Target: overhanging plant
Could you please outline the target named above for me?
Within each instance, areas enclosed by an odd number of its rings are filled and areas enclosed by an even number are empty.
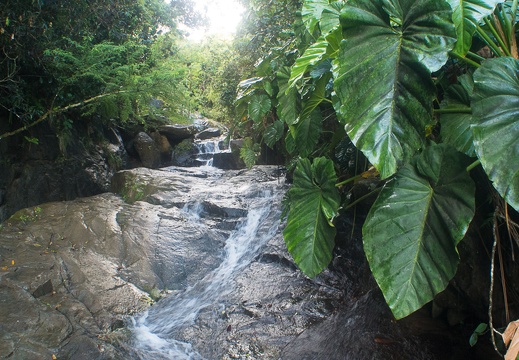
[[[475,186],[467,171],[480,164],[497,191],[510,206],[519,211],[519,65],[515,35],[517,1],[463,0],[355,0],[346,1],[308,0],[303,3],[302,20],[315,42],[299,47],[299,55],[288,77],[285,71],[277,73],[277,122],[265,135],[269,142],[283,141],[281,130],[286,130],[284,140],[289,151],[299,159],[289,196],[291,205],[284,234],[288,249],[303,272],[313,277],[327,267],[332,255],[334,230],[333,223],[341,205],[337,198],[336,187],[328,186],[336,177],[332,152],[323,153],[320,119],[316,114],[327,110],[333,104],[338,122],[352,141],[378,170],[384,185],[363,226],[364,247],[372,272],[396,318],[402,318],[417,310],[445,288],[455,273],[459,259],[456,246],[463,238],[474,215]],[[455,63],[459,70],[451,87],[440,89],[438,80]],[[485,59],[475,53],[474,38],[489,48],[495,58]],[[311,191],[312,196],[297,196],[302,190]],[[344,133],[337,131],[330,148]]]

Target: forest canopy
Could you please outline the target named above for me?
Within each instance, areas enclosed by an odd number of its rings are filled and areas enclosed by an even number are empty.
[[[94,113],[103,120],[115,119],[119,123],[124,123],[130,119],[137,119],[154,110],[149,105],[150,99],[159,99],[169,105],[164,107],[170,116],[179,116],[182,91],[176,89],[182,78],[175,69],[161,68],[163,61],[176,53],[176,43],[180,37],[177,26],[180,22],[194,26],[200,25],[204,20],[201,15],[193,11],[193,2],[189,0],[178,0],[167,4],[161,0],[105,0],[72,2],[59,0],[31,0],[15,1],[7,0],[0,5],[0,117],[5,129],[11,130],[19,129],[49,116],[51,111],[56,115],[65,108],[79,112],[73,116],[92,117]],[[56,130],[63,131],[74,119],[65,117],[53,123]]]

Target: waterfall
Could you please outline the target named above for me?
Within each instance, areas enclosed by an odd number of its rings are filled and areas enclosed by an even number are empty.
[[[163,299],[144,313],[132,319],[132,331],[134,335],[133,347],[136,357],[143,359],[182,359],[199,360],[204,358],[193,349],[191,344],[175,339],[175,335],[183,328],[194,325],[200,311],[204,309],[224,309],[225,296],[233,290],[233,277],[247,267],[259,253],[265,244],[276,234],[279,224],[279,212],[276,199],[280,198],[276,190],[262,190],[254,192],[247,201],[249,205],[247,216],[236,228],[227,239],[224,250],[225,254],[220,265],[206,276],[176,296]],[[196,204],[184,207],[184,211],[188,213],[189,221],[198,221],[200,208]]]
[[[214,154],[222,152],[229,151],[223,145],[223,141],[219,138],[215,139],[200,141],[194,143],[198,151],[196,158],[197,162],[204,166],[212,166]]]

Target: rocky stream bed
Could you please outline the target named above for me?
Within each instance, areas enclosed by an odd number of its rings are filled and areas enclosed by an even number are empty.
[[[212,168],[165,168],[157,170],[139,168],[118,172],[112,180],[112,192],[65,202],[52,202],[21,210],[0,225],[0,358],[20,360],[43,359],[315,359],[491,359],[494,355],[484,349],[469,350],[467,334],[462,334],[421,312],[397,323],[392,317],[370,274],[363,256],[358,230],[351,232],[353,223],[340,225],[338,230],[351,235],[337,249],[337,257],[329,269],[315,279],[308,279],[297,269],[285,248],[279,223],[280,204],[285,185],[277,166],[261,166],[248,170],[219,170]],[[247,241],[247,259],[235,266],[220,285],[207,289],[215,283],[223,262],[229,262],[228,241],[240,235]],[[252,210],[266,208],[252,233],[239,233],[248,222]],[[182,298],[202,304],[188,314],[178,315]],[[172,355],[171,343],[185,344],[181,355]],[[146,336],[138,334],[145,326]]]

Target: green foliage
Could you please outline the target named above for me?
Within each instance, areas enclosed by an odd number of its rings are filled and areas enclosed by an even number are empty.
[[[251,138],[245,138],[243,144],[243,145],[240,149],[240,157],[248,168],[252,168],[253,165],[255,165],[258,154],[257,148],[253,142]]]
[[[259,122],[271,109],[271,102],[267,95],[259,95],[257,96],[253,96],[250,101],[248,105],[248,111],[249,115],[254,122]]]
[[[402,318],[415,311],[431,300],[435,295],[444,290],[456,271],[458,260],[456,245],[464,236],[475,210],[475,185],[465,169],[468,164],[468,158],[446,145],[435,145],[428,147],[400,170],[393,179],[386,184],[371,209],[363,227],[363,238],[366,255],[374,276],[396,318]]]
[[[274,145],[282,138],[284,131],[284,125],[282,121],[281,120],[277,120],[266,128],[264,134],[263,133],[265,143],[271,148],[274,148]]]
[[[0,72],[6,78],[0,78],[0,117],[10,120],[7,129],[23,129],[46,119],[52,119],[51,124],[61,138],[65,138],[65,116],[94,120],[110,121],[110,126],[118,125],[122,126],[131,121],[143,121],[146,115],[157,111],[149,105],[151,99],[159,99],[165,103],[163,115],[179,115],[177,103],[182,94],[177,90],[178,74],[170,69],[160,68],[165,59],[165,48],[156,48],[155,43],[167,44],[161,39],[178,37],[175,28],[175,19],[183,19],[190,1],[180,0],[168,5],[162,0],[135,1],[131,0],[114,1],[103,0],[67,2],[22,0],[17,2],[8,1],[0,6],[0,19],[8,19],[0,23],[0,47],[5,57],[0,63]],[[161,35],[164,28],[172,29],[167,35]]]
[[[233,103],[236,96],[236,88],[240,79],[240,73],[236,68],[239,58],[230,42],[213,38],[209,38],[199,44],[187,41],[181,43],[177,56],[170,64],[172,69],[177,69],[182,75],[182,80],[180,86],[185,96],[186,112],[200,112],[205,116],[223,122],[228,122],[233,115]]]
[[[294,176],[294,183],[288,193],[290,208],[288,215],[287,225],[283,233],[288,250],[302,271],[310,277],[314,277],[326,268],[330,262],[336,230],[332,222],[337,213],[340,203],[340,195],[335,187],[336,177],[332,160],[320,157],[315,159],[312,164],[308,159],[301,159],[297,164]]]
[[[305,0],[302,7],[302,17],[294,21],[295,38],[290,45],[269,55],[270,68],[263,62],[259,63],[257,81],[250,81],[243,98],[269,95],[279,118],[265,128],[263,138],[270,146],[283,141],[291,163],[299,157],[289,198],[290,212],[284,238],[294,260],[307,275],[313,276],[326,267],[331,258],[335,233],[331,222],[340,203],[327,213],[317,204],[330,194],[322,191],[320,176],[335,180],[339,176],[349,178],[340,182],[341,187],[359,178],[379,173],[381,182],[385,184],[369,213],[363,228],[365,250],[372,272],[396,318],[405,317],[431,300],[444,289],[455,274],[459,259],[456,247],[463,238],[474,216],[475,186],[467,171],[480,164],[497,191],[510,206],[519,211],[519,143],[519,130],[516,119],[519,94],[519,65],[515,33],[517,2],[436,0],[360,0],[338,1]],[[352,176],[349,166],[341,164],[341,145],[352,142],[375,168],[368,174]],[[497,58],[485,60],[475,53],[485,44]],[[273,95],[263,85],[267,82],[275,85]],[[319,219],[318,226],[310,227],[310,219]],[[287,62],[295,52],[297,59]],[[342,126],[346,132],[338,131],[337,125]],[[304,190],[313,189],[311,197]]]
[[[288,125],[292,125],[296,123],[298,116],[300,105],[300,101],[297,90],[293,87],[289,87],[290,69],[287,67],[282,67],[277,74],[279,90],[277,97],[279,104],[277,108],[277,113],[278,117]]]
[[[453,51],[462,56],[465,56],[471,48],[473,36],[481,20],[492,13],[496,5],[502,1],[497,0],[448,0],[448,1],[452,8],[453,12],[452,18],[455,26],[456,26],[457,39],[456,45]]]
[[[453,146],[459,151],[464,153],[469,156],[474,157],[475,155],[473,136],[471,128],[472,120],[471,99],[474,85],[472,77],[469,72],[458,78],[459,83],[451,85],[446,91],[444,100],[442,104],[442,108],[446,112],[441,114],[441,135],[444,142]]]
[[[379,171],[383,179],[393,175],[401,164],[407,162],[424,145],[425,129],[432,121],[432,102],[435,96],[435,89],[430,73],[439,69],[447,61],[447,55],[455,41],[449,5],[442,1],[415,1],[411,0],[393,1],[389,4],[381,1],[349,1],[341,15],[343,36],[348,39],[341,48],[336,64],[335,89],[341,102],[338,111],[349,137]]]
[[[485,323],[480,323],[476,328],[470,337],[469,341],[469,345],[472,347],[475,346],[478,340],[479,336],[480,336],[484,335],[487,331],[488,325]]]
[[[486,173],[501,196],[515,209],[519,211],[519,160],[519,123],[516,118],[519,110],[519,61],[512,58],[487,59],[474,74],[474,94],[472,99],[473,119],[472,127],[476,152]]]

